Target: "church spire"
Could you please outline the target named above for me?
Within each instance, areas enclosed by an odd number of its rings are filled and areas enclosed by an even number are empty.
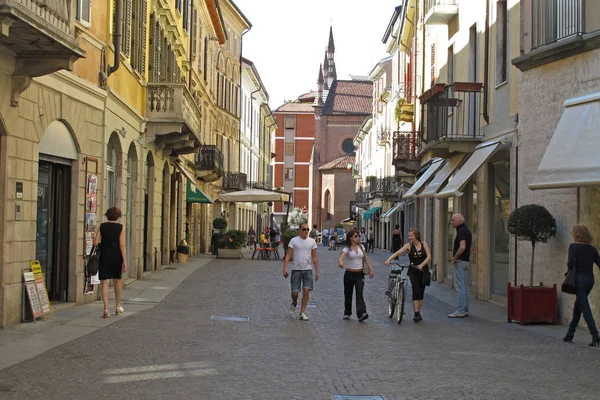
[[[323,71],[322,64],[320,64],[319,69],[318,81],[317,82],[318,84],[322,84],[323,82]]]
[[[328,52],[330,52],[334,53],[335,51],[334,41],[333,37],[332,26],[330,26],[329,40],[328,45]]]

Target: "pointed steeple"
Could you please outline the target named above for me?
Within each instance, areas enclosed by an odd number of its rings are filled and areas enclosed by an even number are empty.
[[[324,83],[323,82],[323,69],[322,64],[320,64],[319,71],[318,79],[317,83],[320,84]]]
[[[322,106],[323,102],[322,98],[323,98],[324,81],[323,76],[323,72],[322,63],[319,68],[318,88],[318,92],[317,96],[315,100],[315,104],[318,106]]]
[[[334,40],[333,39],[332,26],[330,26],[329,40],[328,45],[328,51],[331,52],[335,52]]]

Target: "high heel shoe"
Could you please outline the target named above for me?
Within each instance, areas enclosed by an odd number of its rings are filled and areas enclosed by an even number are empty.
[[[592,338],[592,342],[589,345],[589,346],[594,347],[599,347],[600,345],[600,336],[595,336]]]
[[[123,307],[121,306],[115,309],[115,315],[118,315],[124,312]]]
[[[109,318],[109,312],[108,310],[104,310],[103,314],[103,318]]]
[[[564,342],[569,342],[569,343],[573,341],[574,336],[573,334],[567,333],[567,334],[563,339]]]

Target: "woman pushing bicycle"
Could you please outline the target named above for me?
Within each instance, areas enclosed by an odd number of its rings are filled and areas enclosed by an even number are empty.
[[[408,235],[409,242],[388,258],[384,264],[389,265],[393,260],[407,251],[411,263],[416,268],[410,268],[408,272],[412,287],[414,315],[413,321],[418,322],[422,321],[421,312],[424,296],[425,286],[429,286],[430,282],[430,274],[428,264],[431,260],[431,253],[428,244],[421,240],[421,235],[419,229],[410,229]]]

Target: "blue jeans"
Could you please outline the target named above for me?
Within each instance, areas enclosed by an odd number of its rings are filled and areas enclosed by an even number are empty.
[[[583,277],[577,276],[576,299],[573,311],[573,316],[569,326],[569,333],[573,335],[579,322],[583,313],[583,315],[589,330],[593,336],[597,336],[598,332],[596,326],[591,310],[588,299],[589,294],[594,284],[593,276],[591,277]]]
[[[460,313],[464,313],[468,312],[469,308],[469,292],[468,275],[467,271],[469,263],[468,261],[459,260],[456,265],[455,272],[455,277],[456,289],[458,293],[458,304],[457,311]]]

